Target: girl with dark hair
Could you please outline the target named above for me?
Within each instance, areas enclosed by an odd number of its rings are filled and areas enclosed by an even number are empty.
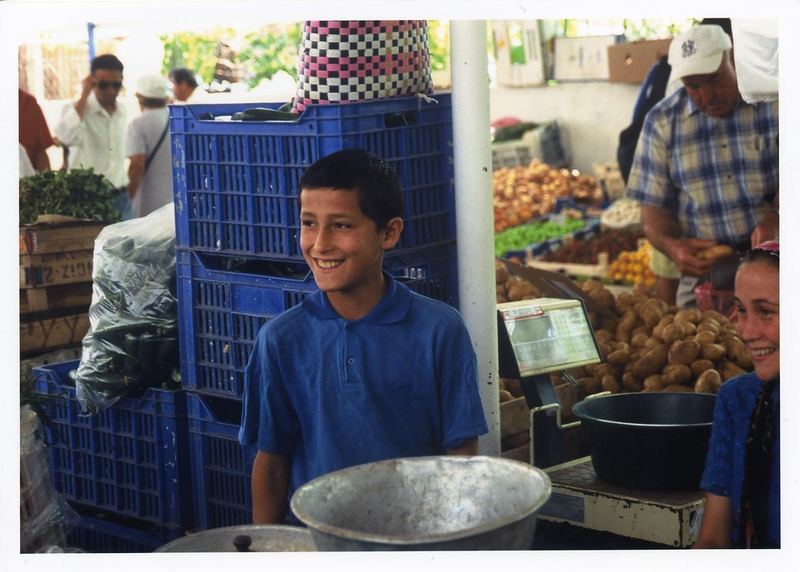
[[[720,389],[715,407],[713,428],[701,488],[706,491],[703,521],[695,548],[780,548],[780,469],[779,436],[780,320],[779,291],[779,245],[777,241],[768,241],[749,251],[742,259],[735,278],[735,300],[737,329],[753,360],[755,371],[728,380]]]

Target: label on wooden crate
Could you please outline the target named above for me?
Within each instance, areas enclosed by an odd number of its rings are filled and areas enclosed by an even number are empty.
[[[20,254],[41,254],[93,249],[95,239],[107,223],[102,222],[85,221],[81,222],[25,226],[19,228],[19,248]]]
[[[80,251],[64,252],[50,254],[30,255],[20,255],[20,288],[30,288],[92,281],[92,268],[93,250],[81,250]]]
[[[87,313],[80,314],[20,323],[20,352],[27,352],[38,351],[77,343],[81,341],[89,329],[89,318]]]

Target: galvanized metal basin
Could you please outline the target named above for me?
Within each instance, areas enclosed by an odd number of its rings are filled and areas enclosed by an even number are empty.
[[[293,526],[273,525],[242,525],[216,528],[200,531],[175,540],[159,548],[154,552],[281,552],[316,551],[310,532],[305,528]]]
[[[551,495],[551,485],[548,476],[539,469],[520,462],[492,457],[436,456],[388,460],[351,467],[314,479],[297,490],[291,500],[291,507],[297,518],[309,527],[318,550],[508,550],[529,548],[535,531],[537,513]]]

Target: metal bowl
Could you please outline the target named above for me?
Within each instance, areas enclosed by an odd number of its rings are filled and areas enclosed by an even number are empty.
[[[434,456],[388,460],[356,466],[333,472],[313,480],[299,488],[291,498],[291,507],[297,518],[309,527],[318,550],[505,550],[529,548],[535,531],[537,513],[551,495],[550,479],[543,471],[521,462],[491,457]]]
[[[283,552],[316,551],[310,532],[305,528],[293,526],[273,525],[242,525],[210,529],[196,532],[175,540],[159,548],[154,552]]]

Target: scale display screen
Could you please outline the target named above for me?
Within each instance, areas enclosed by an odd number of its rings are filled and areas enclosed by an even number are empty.
[[[580,301],[549,298],[540,298],[532,300],[499,304],[498,309],[517,363],[520,375],[527,376],[568,369],[601,361],[588,318]]]

